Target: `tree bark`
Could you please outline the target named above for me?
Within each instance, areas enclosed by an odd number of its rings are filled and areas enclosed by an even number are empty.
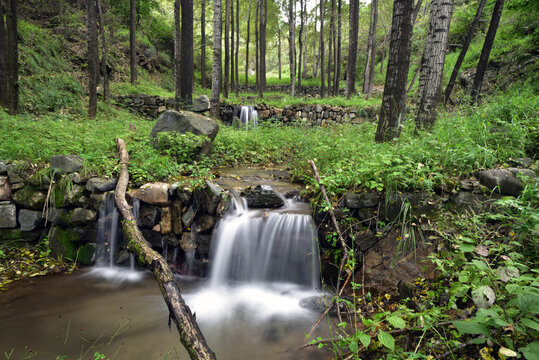
[[[279,23],[277,28],[278,32],[278,78],[281,79],[282,77],[282,71],[281,52],[281,27]]]
[[[248,89],[248,81],[249,59],[249,55],[250,35],[250,26],[251,12],[252,0],[249,0],[248,20],[247,23],[247,33],[246,48],[246,52],[245,73],[245,82],[246,92]]]
[[[136,64],[136,0],[130,0],[130,71],[131,83],[133,84],[137,81]]]
[[[260,1],[262,0],[257,0],[256,4],[255,21],[255,74],[256,72],[255,79],[255,83],[256,89],[258,92],[259,82],[259,19]]]
[[[153,272],[169,311],[170,316],[176,325],[177,330],[180,336],[180,340],[187,351],[191,359],[204,360],[216,359],[214,352],[210,349],[192,314],[190,309],[185,303],[169,266],[163,257],[151,248],[150,244],[145,240],[136,222],[131,209],[125,198],[129,178],[128,167],[129,158],[124,140],[117,138],[116,142],[119,153],[120,163],[120,174],[115,193],[115,203],[124,220],[122,224],[123,231],[128,242],[127,249],[134,254],[139,262]]]
[[[313,78],[316,78],[318,74],[318,68],[317,70],[318,64],[318,60],[320,57],[320,52],[318,52],[318,58],[316,55],[316,44],[317,24],[317,20],[316,11],[314,15],[315,19],[314,31],[313,42]]]
[[[222,68],[221,57],[221,46],[222,36],[221,31],[222,27],[221,6],[221,0],[213,0],[213,49],[212,72],[212,90],[211,95],[212,115],[217,118],[219,115],[219,102],[221,87]]]
[[[267,0],[261,0],[260,9],[260,22],[259,20],[260,28],[260,35],[259,33],[260,41],[260,61],[259,70],[260,72],[259,77],[259,81],[258,94],[261,99],[265,90],[266,84],[266,34],[267,4]]]
[[[181,20],[182,24],[181,37],[181,77],[183,81],[181,83],[181,98],[182,104],[188,107],[192,105],[193,81],[194,77],[193,40],[193,0],[181,0]]]
[[[304,19],[303,4],[304,0],[300,0],[300,25],[298,41],[299,41],[299,48],[298,69],[297,73],[298,81],[298,87],[301,87],[302,73],[302,68],[303,46],[303,41],[304,23]]]
[[[418,0],[414,9],[414,11],[412,17],[412,27],[413,27],[415,23],[419,12],[421,7],[422,3],[423,0]]]
[[[320,62],[321,85],[320,90],[320,96],[323,98],[325,95],[324,72],[324,0],[320,0],[320,40],[319,44]]]
[[[4,9],[5,5],[3,0],[0,0],[0,49],[6,49],[6,51],[0,51],[0,107],[8,107],[8,65],[7,56],[8,52],[7,39],[7,33],[5,24],[4,19],[5,10]]]
[[[19,82],[18,47],[18,33],[17,29],[18,13],[18,4],[17,0],[6,0],[5,8],[6,20],[6,37],[7,49],[6,53],[7,63],[7,106],[10,114],[14,115],[18,112],[19,102]]]
[[[413,0],[395,0],[394,2],[387,71],[382,102],[377,130],[375,137],[376,142],[388,141],[400,135],[401,126],[403,119],[405,108],[407,79],[408,75],[410,54],[411,50],[412,30],[411,22],[413,13]]]
[[[371,19],[368,37],[367,58],[364,73],[364,77],[363,92],[368,98],[371,96],[373,88],[374,72],[375,63],[376,47],[376,31],[378,12],[378,0],[371,0]]]
[[[230,40],[229,36],[230,30],[230,22],[231,0],[225,0],[225,32],[224,36],[225,44],[224,43],[225,49],[225,61],[224,70],[223,93],[223,97],[228,98],[229,85],[230,67]]]
[[[480,0],[475,16],[471,24],[465,39],[464,43],[454,67],[449,81],[445,91],[444,100],[444,105],[447,104],[453,88],[461,66],[477,29],[481,16],[483,10],[487,0]]]
[[[504,4],[504,0],[496,0],[488,30],[485,39],[482,49],[475,76],[471,93],[471,99],[472,103],[476,103],[480,95],[483,80],[488,65],[488,61],[501,17]]]
[[[174,5],[174,62],[175,104],[176,110],[179,110],[179,106],[181,102],[181,85],[182,87],[181,76],[182,71],[181,68],[181,0],[175,0]]]
[[[205,22],[205,14],[206,2],[205,0],[201,0],[201,56],[201,60],[200,68],[201,66],[202,88],[205,89],[206,87],[206,45]]]
[[[341,51],[342,21],[342,0],[338,0],[337,30],[337,39],[336,52],[334,76],[335,76],[334,83],[334,92],[335,96],[339,96],[340,83],[341,75],[341,60],[342,56]]]
[[[106,103],[109,99],[110,95],[109,84],[109,78],[107,68],[107,50],[105,29],[104,20],[103,9],[101,0],[97,0],[98,20],[99,20],[100,34],[101,39],[102,55],[100,65],[101,63],[101,71],[103,79],[103,98]]]
[[[234,58],[235,40],[235,33],[234,10],[234,0],[230,0],[230,9],[231,7],[230,16],[230,50],[229,48],[230,54],[230,87],[232,93],[235,82],[235,62]]]
[[[327,84],[328,96],[334,95],[333,92],[332,79],[333,62],[334,56],[333,49],[335,42],[335,0],[331,0],[331,5],[330,28],[329,40],[328,55],[327,78]]]
[[[296,62],[295,53],[295,20],[294,5],[295,1],[289,0],[288,3],[288,10],[289,32],[289,53],[290,75],[290,79],[291,83],[290,88],[290,95],[295,97],[295,84],[296,70],[295,66]]]
[[[452,15],[453,5],[453,0],[433,0],[431,3],[431,8],[427,38],[420,68],[419,83],[420,92],[418,109],[416,119],[416,127],[421,128],[429,128],[433,126],[436,118],[436,108],[440,100],[442,78],[448,39],[449,29]]]
[[[307,23],[306,25],[307,19],[307,1],[304,1],[304,11],[305,17],[304,21],[303,44],[303,64],[302,69],[303,67],[303,73],[302,75],[303,79],[307,78],[307,55],[308,53],[307,48],[308,50],[307,43],[307,32],[308,34],[307,27]]]
[[[239,55],[239,30],[240,32],[239,23],[239,0],[236,0],[236,38],[235,59],[235,93],[237,97],[239,94],[239,63],[238,59]]]
[[[96,89],[97,85],[97,77],[98,65],[96,60],[98,57],[97,52],[98,48],[97,39],[97,26],[96,4],[96,0],[87,0],[87,15],[88,37],[88,54],[89,94],[89,105],[88,114],[89,118],[95,118],[97,111],[97,93]]]
[[[355,92],[356,71],[357,57],[358,43],[357,45],[358,37],[359,15],[359,0],[350,0],[349,29],[349,48],[347,70],[346,95],[348,100]]]

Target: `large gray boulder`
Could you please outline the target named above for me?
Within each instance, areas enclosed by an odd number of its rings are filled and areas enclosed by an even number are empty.
[[[509,195],[518,196],[523,189],[523,185],[521,181],[509,170],[505,169],[492,169],[488,170],[484,170],[479,172],[479,180],[481,184],[487,187],[492,191],[496,191],[502,194]]]
[[[281,196],[280,196],[268,185],[259,185],[254,188],[251,187],[245,190],[243,194],[247,200],[248,207],[253,208],[277,208],[283,206],[284,202]]]
[[[210,102],[209,98],[205,95],[201,95],[201,96],[193,100],[193,111],[196,112],[204,112],[210,110]]]
[[[170,203],[168,189],[169,191],[170,184],[166,183],[159,182],[155,183],[149,183],[142,186],[138,189],[132,190],[132,196],[140,200],[145,203],[152,205],[164,206],[168,206]]]
[[[82,157],[75,155],[55,155],[50,157],[50,161],[51,167],[61,173],[68,173],[78,171],[82,168],[84,160]]]
[[[352,209],[359,209],[373,207],[378,205],[380,199],[379,195],[373,192],[365,192],[361,193],[348,193],[345,197],[345,204],[347,208]]]
[[[112,190],[116,188],[117,180],[118,179],[108,179],[94,178],[90,178],[86,184],[86,189],[90,192],[96,192],[94,191],[104,192]]]
[[[22,231],[32,231],[42,226],[44,220],[42,216],[42,211],[36,211],[21,209],[19,212],[18,220]]]
[[[16,206],[13,204],[0,204],[0,228],[13,228],[17,227],[17,221]]]

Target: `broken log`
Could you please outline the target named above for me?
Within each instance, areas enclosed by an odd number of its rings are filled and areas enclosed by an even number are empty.
[[[115,193],[115,203],[123,218],[122,226],[124,234],[128,242],[128,250],[134,254],[139,262],[152,271],[169,310],[170,317],[174,322],[179,333],[181,342],[193,360],[211,360],[216,359],[214,352],[210,349],[192,314],[190,309],[185,303],[169,266],[160,254],[153,250],[140,231],[133,215],[131,206],[127,203],[125,196],[129,178],[128,167],[129,157],[124,140],[117,138],[116,142],[119,153],[120,165],[120,174]]]

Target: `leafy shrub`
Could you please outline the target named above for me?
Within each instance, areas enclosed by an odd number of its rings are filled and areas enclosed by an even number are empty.
[[[174,157],[178,163],[189,163],[195,160],[196,157],[201,150],[205,142],[210,141],[208,137],[196,135],[190,132],[183,134],[172,132],[162,132],[157,134],[157,138],[156,147],[162,154]]]

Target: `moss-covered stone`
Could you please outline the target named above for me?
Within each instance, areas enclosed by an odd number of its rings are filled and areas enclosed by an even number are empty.
[[[57,226],[53,228],[49,241],[49,245],[52,251],[53,255],[59,257],[61,256],[67,259],[75,260],[76,256],[76,243],[80,241],[80,235],[76,232],[71,229],[65,229],[61,227]]]
[[[67,206],[78,206],[83,195],[85,189],[83,185],[69,184],[63,184],[54,187],[52,194],[53,203],[54,207],[59,208]]]
[[[96,244],[92,243],[88,243],[78,248],[77,262],[84,265],[89,265],[93,264],[94,253],[95,253],[96,248]]]
[[[42,191],[32,186],[26,186],[16,192],[13,196],[13,201],[21,207],[29,209],[38,210],[42,210],[45,203],[46,198],[46,194]]]

